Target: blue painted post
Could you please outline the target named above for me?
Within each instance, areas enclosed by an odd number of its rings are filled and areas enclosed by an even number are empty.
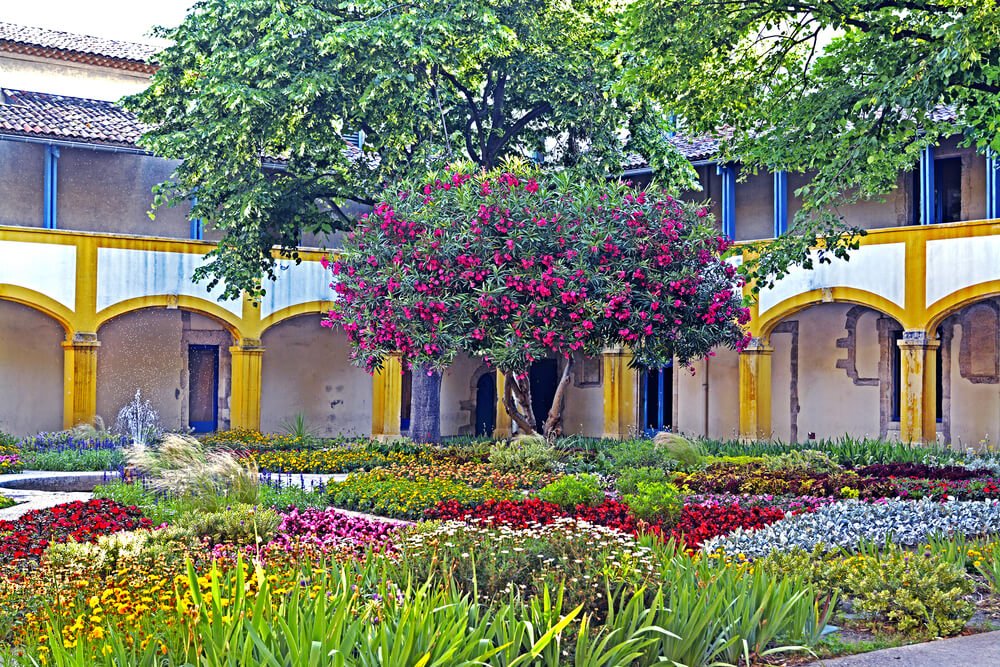
[[[731,239],[735,239],[736,233],[735,206],[735,168],[731,165],[720,165],[717,165],[717,172],[722,178],[722,231],[723,235]]]
[[[201,218],[190,218],[190,238],[193,240],[203,240],[203,222]],[[192,196],[192,209],[197,205],[197,198]]]
[[[987,149],[986,164],[986,219],[995,219],[1000,217],[1000,184],[997,179],[997,168],[1000,167],[996,153],[991,149]]]
[[[934,152],[933,146],[928,146],[921,151],[920,158],[920,224],[925,225],[937,223],[935,193]]]
[[[46,148],[44,163],[43,204],[43,226],[47,229],[57,229],[57,202],[58,160],[60,156],[60,150],[55,146],[49,144]]]
[[[663,430],[664,426],[664,405],[665,395],[664,386],[664,368],[660,367],[658,371],[657,418],[656,419],[657,431]]]
[[[774,183],[774,237],[778,237],[784,234],[788,229],[788,204],[787,181],[787,173],[782,170],[773,173]]]

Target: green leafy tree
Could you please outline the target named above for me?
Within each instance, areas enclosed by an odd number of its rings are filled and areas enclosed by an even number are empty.
[[[837,205],[882,195],[896,187],[899,173],[915,166],[922,148],[961,132],[968,143],[1000,151],[1000,10],[992,0],[793,0],[639,0],[631,5],[624,42],[629,46],[629,71],[623,85],[644,90],[682,118],[685,132],[724,134],[719,159],[739,161],[751,171],[761,168],[813,174],[811,182],[799,191],[804,205],[796,220],[799,231],[762,254],[757,274],[765,285],[784,274],[790,261],[804,261],[817,233],[824,238],[828,253],[843,255],[854,243],[854,232],[831,225]]]
[[[661,366],[676,358],[682,363],[707,355],[718,345],[740,349],[747,340],[742,326],[749,319],[734,268],[721,258],[729,243],[714,230],[704,208],[681,202],[657,190],[640,191],[613,180],[590,186],[574,172],[546,173],[521,166],[483,172],[460,166],[432,175],[427,184],[378,203],[347,238],[332,268],[336,298],[327,324],[341,326],[349,337],[357,362],[370,370],[380,367],[387,354],[400,353],[404,365],[432,369],[446,368],[461,351],[481,358],[505,375],[504,406],[523,434],[540,432],[551,438],[561,434],[563,407],[576,355],[599,356],[606,347],[630,346],[639,366]],[[533,362],[552,357],[562,360],[563,369],[548,416],[533,414],[529,375]],[[415,424],[410,433],[420,441],[434,438]]]
[[[158,189],[157,205],[193,202],[193,214],[226,234],[196,277],[224,284],[224,296],[265,293],[264,276],[274,278],[273,246],[294,257],[302,232],[326,232],[351,226],[352,203],[373,204],[388,185],[461,157],[489,169],[508,156],[530,156],[541,150],[548,164],[577,166],[601,174],[617,168],[626,152],[639,152],[664,165],[676,153],[658,130],[664,122],[653,106],[611,91],[621,72],[616,40],[621,8],[610,0],[504,0],[487,4],[472,0],[425,0],[415,3],[375,0],[347,3],[336,0],[201,0],[179,28],[164,34],[175,43],[157,56],[159,68],[147,90],[125,101],[149,127],[141,142],[159,156],[182,160],[172,179]],[[342,135],[361,131],[365,139],[360,150],[348,147]]]

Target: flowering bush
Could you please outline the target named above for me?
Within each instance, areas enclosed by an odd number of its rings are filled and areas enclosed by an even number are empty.
[[[322,510],[311,508],[300,512],[296,508],[282,516],[271,544],[290,550],[295,544],[313,544],[323,549],[372,545],[384,549],[390,547],[399,525],[349,515],[333,509]]]
[[[12,473],[19,472],[24,469],[24,463],[21,459],[20,455],[16,453],[11,453],[9,454],[0,454],[0,474],[7,473]]]
[[[624,583],[637,587],[655,581],[656,568],[648,548],[639,546],[634,538],[615,530],[566,517],[560,517],[545,525],[520,528],[449,522],[419,528],[399,543],[399,551],[409,570],[422,582],[435,571],[452,575],[464,590],[477,590],[485,600],[493,600],[513,592],[528,597],[536,596],[546,584],[551,590],[564,583],[568,605],[584,604],[589,613],[600,613],[606,610],[605,577],[612,586]]]
[[[231,450],[242,450],[246,449],[261,451],[305,449],[315,441],[310,439],[288,434],[266,434],[252,429],[235,429],[227,431],[220,431],[201,438],[206,447]]]
[[[281,473],[342,473],[396,465],[407,466],[417,464],[429,464],[435,459],[428,453],[410,454],[395,452],[385,453],[361,447],[355,448],[339,448],[316,450],[301,450],[287,449],[264,451],[250,449],[241,455],[253,461],[260,470]]]
[[[484,358],[506,376],[504,403],[524,434],[541,430],[541,416],[531,414],[526,381],[532,362],[552,355],[567,360],[557,396],[562,395],[575,354],[596,356],[608,345],[630,345],[638,363],[654,367],[677,357],[682,362],[706,355],[716,346],[742,347],[749,338],[741,326],[750,319],[743,307],[735,269],[720,257],[730,243],[706,223],[707,210],[684,203],[660,192],[637,191],[625,184],[603,180],[591,188],[575,173],[547,174],[531,169],[476,173],[467,165],[434,175],[419,192],[404,192],[379,204],[346,236],[341,254],[331,265],[336,297],[326,325],[343,327],[358,362],[370,370],[380,366],[387,353],[401,353],[404,366],[444,367],[461,351]],[[558,433],[560,399],[544,430]]]
[[[84,502],[78,501],[58,505],[45,509],[30,511],[14,521],[0,520],[0,564],[15,564],[27,560],[38,560],[49,543],[66,542],[69,538],[79,542],[95,540],[99,536],[125,530],[132,530],[150,526],[151,522],[142,516],[138,509],[133,506],[124,506],[107,499],[97,499]]]
[[[540,470],[525,470],[514,472],[500,472],[490,464],[480,463],[461,463],[446,461],[439,461],[431,464],[397,465],[390,468],[390,474],[402,478],[414,480],[444,480],[464,483],[474,487],[489,486],[504,490],[531,489],[546,485],[560,478],[558,474],[545,472]]]
[[[511,493],[488,485],[474,487],[462,482],[444,479],[406,479],[387,469],[377,469],[367,473],[351,473],[344,482],[329,485],[330,502],[335,506],[390,517],[408,519],[420,518],[426,510],[445,500],[456,500],[464,504],[477,504],[487,500],[510,497]]]

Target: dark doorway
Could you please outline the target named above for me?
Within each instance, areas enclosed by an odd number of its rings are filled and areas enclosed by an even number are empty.
[[[411,418],[412,387],[412,371],[408,370],[403,373],[401,380],[400,405],[400,431],[404,433],[408,432],[410,428]]]
[[[497,403],[496,382],[496,373],[487,373],[480,377],[477,383],[475,415],[475,436],[491,436],[495,429]]]
[[[208,433],[218,429],[219,345],[188,345],[189,426],[195,433]]]
[[[643,375],[643,413],[645,420],[645,432],[654,433],[672,428],[673,386],[673,371],[672,364],[661,368],[647,369]]]
[[[532,408],[539,433],[552,406],[558,382],[558,362],[554,359],[544,359],[532,363],[529,377]]]

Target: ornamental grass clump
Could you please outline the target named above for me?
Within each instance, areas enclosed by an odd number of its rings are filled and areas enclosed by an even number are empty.
[[[127,462],[144,477],[146,483],[153,491],[182,500],[189,510],[216,511],[235,503],[254,504],[258,501],[260,481],[256,465],[252,462],[239,459],[235,453],[222,450],[209,450],[194,438],[173,434],[164,437],[155,447],[136,445],[127,450]]]

